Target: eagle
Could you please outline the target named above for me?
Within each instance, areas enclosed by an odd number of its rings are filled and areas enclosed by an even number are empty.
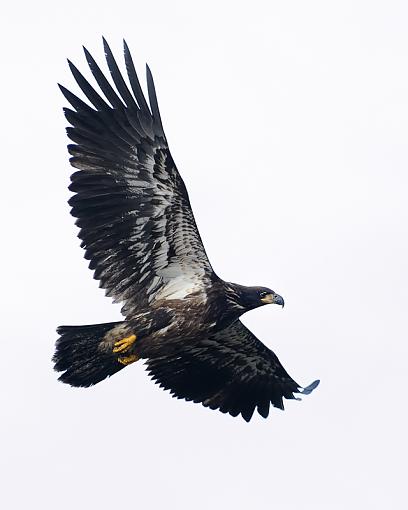
[[[177,398],[202,404],[206,407],[250,421],[256,408],[262,417],[267,418],[271,405],[284,410],[283,399],[299,399],[296,394],[310,394],[319,383],[318,379],[304,389],[290,377],[275,354],[259,340],[240,320],[242,314],[266,304],[284,305],[283,297],[267,287],[250,287],[224,281],[214,271],[209,261],[195,221],[186,187],[172,158],[163,128],[151,70],[146,66],[148,103],[142,90],[128,46],[124,40],[124,57],[126,74],[122,74],[109,46],[103,37],[104,49],[110,81],[85,47],[85,57],[99,90],[91,84],[68,59],[70,69],[87,102],[59,84],[60,89],[72,108],[63,108],[68,123],[67,134],[72,143],[68,145],[71,165],[75,168],[69,188],[74,194],[69,201],[89,267],[107,295],[122,304],[123,321],[92,325],[59,327],[53,361],[62,381],[78,388],[94,385],[139,360],[144,360],[148,373],[157,384]]]

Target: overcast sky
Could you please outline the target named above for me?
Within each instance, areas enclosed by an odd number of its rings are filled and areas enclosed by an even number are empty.
[[[153,1],[72,1],[68,2],[14,2],[2,10],[1,105],[2,147],[1,170],[2,293],[1,417],[0,502],[4,509],[157,509],[402,510],[408,508],[406,489],[407,428],[408,180],[408,5],[406,1],[310,0],[230,2]],[[321,387],[301,402],[287,402],[285,413],[273,408],[267,421],[257,415],[249,424],[190,403],[174,400],[152,383],[138,363],[91,389],[74,389],[59,383],[50,362],[58,324],[88,324],[120,320],[120,307],[107,300],[87,268],[67,202],[70,169],[61,107],[67,104],[56,86],[57,81],[76,90],[65,60],[68,56],[89,76],[81,47],[82,43],[101,61],[103,33],[120,61],[122,37],[126,38],[143,81],[146,60],[154,73],[163,122],[174,158],[188,187],[197,222],[214,269],[225,280],[270,287],[285,297],[286,308],[268,307],[248,313],[243,320],[277,354],[288,371],[302,385],[320,377]]]

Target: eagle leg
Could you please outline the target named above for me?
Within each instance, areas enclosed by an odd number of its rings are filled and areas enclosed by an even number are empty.
[[[134,334],[119,340],[115,342],[112,351],[114,353],[122,353],[124,354],[129,352],[135,342],[137,337]],[[117,358],[118,362],[126,366],[137,361],[138,361],[139,357],[135,354],[130,354],[126,356],[120,356]]]
[[[133,334],[120,340],[115,342],[114,344],[113,353],[119,353],[127,351],[129,351],[132,346],[136,340],[137,336]]]

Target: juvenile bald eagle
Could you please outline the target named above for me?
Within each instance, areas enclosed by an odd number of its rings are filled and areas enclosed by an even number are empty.
[[[68,145],[71,165],[78,170],[71,176],[70,190],[74,193],[69,202],[90,267],[109,297],[123,304],[124,321],[97,325],[60,327],[54,358],[56,370],[63,372],[59,380],[74,386],[91,386],[140,359],[145,359],[149,373],[160,386],[171,391],[173,396],[196,402],[234,416],[241,414],[246,421],[250,420],[255,409],[264,417],[268,416],[270,404],[283,410],[283,398],[293,399],[296,393],[308,394],[317,386],[318,380],[303,389],[289,376],[274,353],[258,340],[238,319],[242,314],[257,307],[272,303],[284,306],[283,298],[268,288],[243,286],[223,281],[214,272],[208,259],[194,219],[186,189],[170,153],[162,125],[152,75],[147,66],[148,105],[141,88],[128,47],[124,42],[124,55],[129,86],[125,81],[107,43],[103,40],[107,64],[113,81],[113,87],[88,51],[84,49],[89,67],[104,97],[94,89],[74,65],[69,61],[70,70],[89,103],[84,102],[60,84],[60,89],[74,109],[64,108],[65,115],[71,126],[67,128],[68,137],[75,143]]]

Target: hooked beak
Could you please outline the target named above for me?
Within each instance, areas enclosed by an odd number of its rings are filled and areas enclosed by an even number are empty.
[[[265,304],[274,304],[281,305],[283,308],[284,306],[284,299],[279,295],[275,293],[269,293],[271,294],[267,294],[265,297],[261,298],[261,301]]]

